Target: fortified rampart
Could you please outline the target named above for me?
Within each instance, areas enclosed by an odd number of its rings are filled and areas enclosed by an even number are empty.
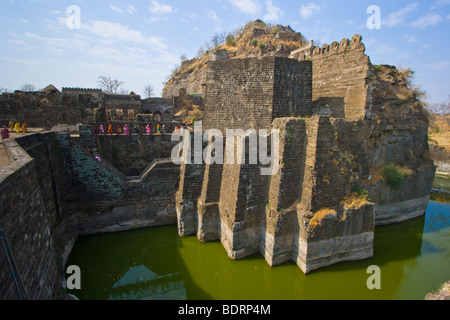
[[[159,225],[176,224],[176,214],[174,200],[175,194],[178,189],[179,168],[168,159],[154,159],[139,176],[126,176],[101,157],[99,162],[86,148],[96,146],[96,138],[92,133],[91,126],[81,128],[80,138],[72,138],[67,134],[48,133],[27,135],[20,138],[3,140],[11,164],[0,169],[0,201],[1,207],[0,226],[7,234],[18,270],[29,299],[37,300],[58,299],[63,298],[63,282],[65,262],[78,236],[104,232],[112,232]],[[3,251],[0,249],[0,299],[20,299]],[[160,136],[146,142],[155,146],[170,143],[170,136]],[[119,139],[128,138],[128,143],[144,137],[118,137]],[[96,147],[91,150],[96,153]]]
[[[42,128],[58,132],[76,132],[81,124],[112,122],[130,122],[139,121],[139,116],[145,116],[146,121],[157,123],[162,121],[169,122],[174,120],[175,113],[180,109],[180,100],[191,99],[201,105],[201,98],[187,96],[182,98],[175,97],[170,99],[152,98],[143,100],[137,95],[117,95],[105,94],[99,89],[63,88],[61,92],[57,90],[44,90],[36,92],[25,92],[5,93],[0,95],[0,124],[7,125],[10,121],[22,123],[27,123],[29,127]]]
[[[312,84],[304,79],[311,79],[311,61],[275,58],[231,60],[210,62],[207,69],[205,108],[203,130],[220,129],[225,137],[225,129],[278,129],[280,133],[280,169],[274,176],[261,176],[262,164],[249,164],[249,150],[244,164],[181,165],[180,190],[176,196],[179,235],[184,236],[197,234],[200,241],[220,240],[231,259],[240,259],[259,251],[272,266],[290,260],[294,260],[305,273],[341,261],[364,259],[373,256],[374,225],[406,220],[424,214],[428,202],[435,168],[429,156],[427,140],[427,121],[420,104],[403,82],[388,77],[384,79],[383,67],[376,71],[365,54],[360,36],[354,36],[351,42],[343,40],[339,46],[315,48],[312,57]],[[375,175],[383,167],[390,164],[408,167],[404,185],[400,189],[395,188]],[[402,90],[409,92],[407,100],[399,94]],[[312,107],[307,105],[313,99]]]
[[[375,226],[409,219],[425,213],[435,169],[427,143],[428,121],[421,104],[407,87],[404,78],[392,66],[373,67],[365,54],[359,37],[354,37],[351,44],[313,53],[312,62],[293,59],[273,58],[216,61],[208,65],[203,129],[267,129],[271,132],[279,131],[279,147],[268,141],[268,153],[279,151],[279,170],[272,175],[261,175],[266,165],[248,162],[253,149],[247,147],[244,152],[247,160],[244,164],[175,164],[169,159],[154,159],[140,175],[127,176],[109,163],[98,151],[114,154],[113,147],[118,144],[152,145],[156,153],[164,153],[173,145],[170,136],[94,136],[91,126],[81,126],[79,138],[72,138],[67,134],[44,133],[4,141],[11,165],[0,169],[1,212],[0,226],[7,232],[20,274],[31,299],[61,298],[62,271],[68,254],[79,235],[177,223],[180,236],[197,235],[200,241],[221,241],[230,258],[239,259],[258,252],[273,266],[292,259],[305,273],[338,262],[372,257]],[[1,121],[11,120],[9,116],[51,115],[52,106],[76,106],[70,113],[82,110],[87,100],[97,113],[99,106],[92,93],[53,92],[2,94],[0,101],[2,110],[9,110]],[[4,258],[1,254],[0,299],[15,299],[17,294]],[[388,164],[404,169],[404,183],[397,189],[380,176],[380,170]],[[327,67],[344,69],[341,79]],[[192,147],[193,157],[199,151]]]
[[[225,129],[268,129],[274,119],[283,116],[312,116],[311,104],[312,66],[310,61],[299,62],[291,59],[273,57],[268,57],[261,59],[239,59],[213,62],[209,63],[207,72],[205,104],[208,111],[204,115],[203,125],[205,130],[216,129],[224,132]]]
[[[351,40],[345,38],[339,42],[333,42],[329,45],[326,44],[321,47],[310,46],[304,49],[300,49],[293,52],[290,57],[296,59],[302,60],[307,59],[313,61],[313,96],[314,106],[317,113],[325,113],[337,118],[343,118],[355,120],[365,118],[368,105],[368,94],[369,86],[368,82],[371,63],[369,58],[365,53],[365,48],[360,35],[354,35]]]
[[[58,143],[54,134],[48,134],[28,136],[20,139],[3,141],[7,151],[11,164],[4,168],[0,169],[0,181],[1,207],[0,226],[6,231],[17,266],[29,299],[39,300],[63,297],[59,281],[61,267],[57,253],[58,237],[54,236],[62,217],[61,196],[66,191],[65,173],[60,154],[57,150]],[[0,253],[0,280],[2,284],[0,292],[0,299],[19,299],[3,249]]]

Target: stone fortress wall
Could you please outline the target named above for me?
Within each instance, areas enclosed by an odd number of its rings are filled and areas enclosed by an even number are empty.
[[[69,134],[40,133],[3,141],[10,160],[10,165],[0,169],[0,195],[1,206],[0,227],[6,232],[23,283],[29,299],[37,300],[58,299],[63,298],[63,269],[67,258],[78,236],[98,233],[111,232],[161,225],[176,224],[176,214],[174,202],[175,193],[178,188],[179,168],[168,159],[154,159],[139,176],[126,176],[105,160],[99,161],[87,151],[89,147],[96,151],[96,137],[92,133],[90,125],[81,128],[79,138],[70,138]],[[19,299],[4,252],[0,249],[0,282],[2,286],[0,292],[0,299]],[[171,143],[170,136],[155,137],[150,143],[154,145]],[[128,137],[130,141],[140,137]]]
[[[205,130],[216,129],[223,132],[227,129],[268,129],[274,119],[284,115],[297,116],[312,116],[311,104],[312,66],[310,61],[299,62],[289,59],[267,57],[259,60],[250,58],[209,62],[207,75],[205,101],[208,109],[204,116],[203,123]]]
[[[45,133],[26,136],[4,142],[12,164],[0,170],[1,210],[0,227],[6,230],[30,299],[59,299],[62,295],[62,270],[68,254],[79,235],[177,223],[180,236],[197,235],[200,241],[221,241],[231,259],[237,259],[260,252],[272,266],[293,259],[305,273],[337,262],[372,257],[375,225],[405,220],[423,214],[427,205],[435,168],[429,154],[427,139],[427,122],[414,96],[405,102],[390,93],[394,80],[387,79],[369,63],[359,36],[354,38],[343,52],[313,51],[312,62],[283,58],[245,59],[241,61],[215,61],[209,66],[206,87],[204,128],[278,129],[280,133],[280,170],[274,176],[262,176],[259,164],[199,164],[175,166],[169,159],[156,159],[139,175],[131,177],[122,173],[104,159],[100,163],[86,148],[96,149],[98,142],[90,126],[81,126],[79,138],[70,138],[68,134]],[[14,115],[36,113],[36,119],[47,115],[42,100],[47,99],[50,105],[81,111],[80,101],[88,101],[93,110],[98,108],[98,92],[76,93],[42,93],[3,94],[0,100],[3,109]],[[401,189],[393,189],[384,181],[371,181],[372,169],[396,162],[409,167],[411,171]],[[345,198],[358,184],[369,192],[371,201],[359,206],[346,205]],[[0,295],[2,299],[13,299],[16,293],[6,266],[0,275],[3,285]],[[160,136],[149,142],[134,142],[170,144],[169,136]],[[337,73],[342,67],[345,71],[342,80],[349,88],[340,85]],[[343,62],[350,59],[353,67],[338,64],[339,58]],[[353,81],[352,74],[358,74],[358,81]],[[77,120],[85,121],[82,113]],[[130,141],[142,138],[130,136]]]
[[[245,164],[182,165],[179,191],[176,198],[179,235],[183,236],[196,235],[200,241],[220,240],[232,259],[239,259],[260,252],[272,266],[290,260],[294,260],[305,273],[341,261],[364,259],[373,256],[374,226],[406,220],[424,214],[429,198],[435,167],[429,156],[427,137],[427,121],[414,96],[407,102],[396,99],[387,103],[386,96],[389,91],[377,77],[358,34],[350,40],[344,39],[339,43],[311,49],[311,56],[296,56],[300,60],[277,58],[249,59],[210,62],[207,70],[204,129],[216,128],[222,130],[229,128],[255,129],[266,128],[279,129],[281,133],[280,152],[280,171],[272,177],[261,176],[259,165]],[[371,180],[373,170],[393,163],[407,166],[412,171],[399,191],[384,182]],[[357,206],[345,203],[353,189],[362,187],[368,191],[371,200]],[[312,61],[312,90],[308,90],[308,82],[297,82],[301,78],[311,81],[310,68],[303,67],[311,62],[306,60]],[[286,81],[278,86],[274,84],[277,73]],[[296,72],[295,78],[286,73],[285,65]],[[386,105],[393,114],[386,116]]]
[[[99,89],[71,88],[62,88],[62,92],[50,85],[47,89],[36,92],[24,92],[6,93],[0,95],[0,125],[7,125],[11,121],[22,123],[26,122],[29,127],[44,128],[50,131],[63,132],[77,132],[80,124],[114,122],[131,122],[138,121],[138,116],[143,115],[155,122],[168,122],[173,121],[176,113],[180,111],[183,101],[189,100],[198,105],[202,105],[202,99],[196,96],[188,95],[176,96],[169,98],[153,98],[143,99],[138,95],[117,95],[105,94]]]
[[[368,103],[367,98],[368,88],[368,81],[371,63],[369,57],[364,54],[365,48],[360,35],[356,35],[350,40],[345,38],[339,42],[333,42],[329,45],[325,44],[320,48],[312,45],[292,52],[290,57],[294,59],[303,60],[307,59],[313,62],[313,99],[316,112],[321,113],[328,114],[335,118],[358,119],[363,119],[368,111],[364,106]]]

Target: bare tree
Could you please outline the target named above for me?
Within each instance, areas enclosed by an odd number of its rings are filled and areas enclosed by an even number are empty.
[[[99,81],[98,79],[99,87],[102,89],[106,92],[112,94],[123,94],[126,90],[120,87],[124,84],[124,82],[113,79],[110,77],[103,76],[99,76]]]
[[[146,85],[144,89],[144,96],[147,98],[151,98],[154,94],[154,89],[152,85]]]
[[[450,113],[450,102],[444,102],[440,103],[434,104],[430,106],[430,110],[433,114],[437,115],[442,118],[442,127],[441,131],[444,131],[445,127],[446,120],[446,116]],[[450,95],[449,98],[450,100]]]
[[[0,94],[6,93],[10,93],[10,90],[6,88],[2,87],[0,87]]]
[[[205,47],[201,46],[198,51],[196,57],[197,59],[201,59],[204,55],[206,53],[206,49],[203,48]]]
[[[219,46],[224,44],[225,43],[227,34],[224,32],[220,32],[222,33],[216,33],[212,36],[211,40],[211,44],[213,48],[215,48]]]
[[[20,87],[21,92],[22,91],[27,92],[31,92],[35,91],[35,86],[31,84],[25,84]]]

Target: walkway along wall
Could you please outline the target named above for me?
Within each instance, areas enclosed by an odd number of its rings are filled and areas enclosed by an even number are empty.
[[[6,231],[26,290],[30,299],[59,299],[63,297],[63,269],[67,258],[78,236],[176,223],[176,215],[174,199],[180,176],[180,168],[167,159],[156,159],[137,177],[127,177],[103,159],[101,162],[88,152],[84,144],[88,139],[71,139],[69,135],[64,134],[46,133],[28,135],[20,138],[4,140],[4,144],[11,162],[9,166],[0,169],[0,195],[1,206],[0,227]],[[3,252],[0,252],[0,299],[19,299]]]
[[[58,238],[56,234],[61,218],[60,194],[64,189],[64,173],[60,164],[61,158],[54,148],[58,145],[54,134],[46,134],[41,136],[34,135],[14,140],[10,139],[3,141],[11,162],[9,166],[0,169],[0,196],[1,206],[0,226],[7,233],[14,257],[27,294],[30,299],[45,299],[60,298],[62,294],[59,279],[61,267],[61,262],[57,254]],[[1,284],[0,299],[18,299],[16,288],[12,279],[11,271],[5,260],[3,250],[0,254],[0,280]],[[31,158],[30,154],[34,154],[35,158]],[[28,154],[24,149],[29,150]]]

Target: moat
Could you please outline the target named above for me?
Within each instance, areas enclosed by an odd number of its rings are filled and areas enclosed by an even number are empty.
[[[3,141],[8,164],[0,170],[0,228],[5,231],[3,263],[10,263],[10,269],[0,267],[0,299],[65,300],[62,278],[67,264],[81,267],[81,292],[71,292],[82,299],[421,299],[448,280],[448,207],[429,202],[435,173],[449,157],[440,148],[436,159],[429,145],[429,114],[418,93],[410,87],[411,72],[388,65],[372,65],[360,34],[351,37],[320,47],[310,44],[281,56],[253,56],[233,59],[215,53],[204,57],[207,64],[201,81],[202,93],[179,88],[177,97],[142,99],[136,94],[110,95],[99,89],[65,88],[61,91],[52,86],[38,92],[18,92],[2,94],[0,99],[1,123],[16,124],[16,135]],[[381,268],[381,290],[367,289],[368,269],[371,265]],[[257,22],[247,29],[252,38],[262,33]],[[30,134],[24,129],[30,126],[46,130]],[[22,133],[17,129],[23,119],[37,119],[22,125]],[[20,270],[22,285],[13,279]],[[179,118],[183,113],[191,114],[190,119]]]
[[[136,300],[140,299],[161,300],[169,299],[206,300],[264,300],[366,299],[422,300],[427,293],[434,291],[450,278],[450,244],[448,240],[450,233],[450,203],[440,203],[431,201],[427,209],[426,215],[406,222],[375,228],[374,258],[362,261],[341,263],[304,275],[294,262],[289,262],[273,268],[268,265],[262,256],[256,255],[237,261],[230,260],[220,242],[200,243],[195,236],[183,238],[178,236],[176,226],[166,226],[78,238],[66,265],[78,265],[81,269],[81,282],[82,290],[69,292],[82,300]],[[381,267],[381,290],[369,290],[365,284],[368,278],[367,269],[371,264]]]

